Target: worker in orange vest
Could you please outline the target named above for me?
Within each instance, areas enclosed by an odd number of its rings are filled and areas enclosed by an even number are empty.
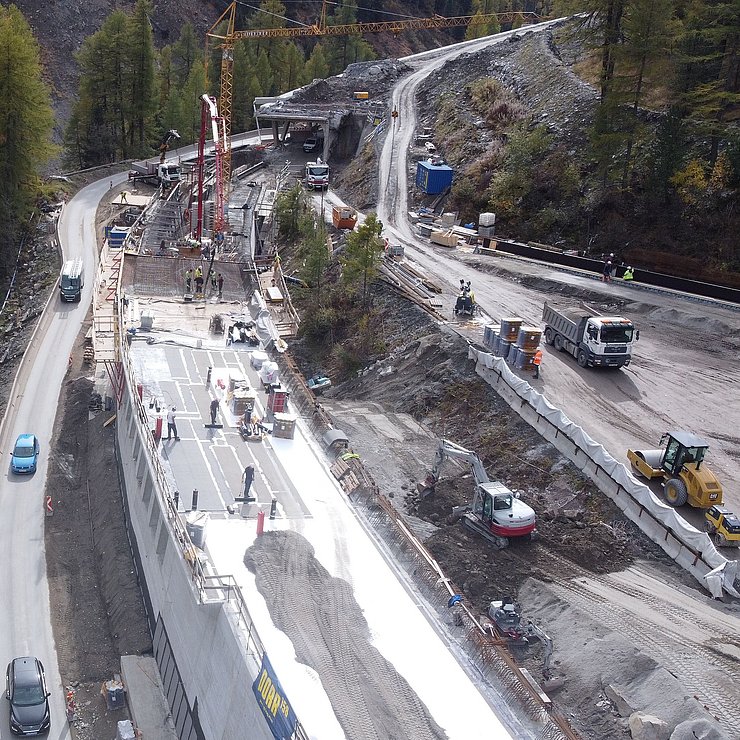
[[[534,372],[534,379],[538,379],[539,377],[540,366],[542,361],[542,357],[543,355],[542,351],[538,349],[535,353],[533,358]]]

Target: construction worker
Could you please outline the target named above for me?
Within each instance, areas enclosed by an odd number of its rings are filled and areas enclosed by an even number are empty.
[[[612,270],[612,264],[611,260],[607,260],[603,266],[602,275],[602,282],[611,282]]]
[[[246,466],[242,475],[243,493],[244,498],[246,499],[250,498],[250,490],[253,483],[255,474],[254,468],[251,464]]]
[[[534,372],[534,380],[539,378],[540,367],[542,360],[543,353],[539,348],[535,353],[533,358]]]
[[[192,288],[192,272],[189,268],[185,273],[185,285],[186,293],[190,293]]]
[[[632,267],[628,266],[625,270],[624,275],[623,273],[622,279],[625,281],[632,281],[634,278],[634,272]]]
[[[217,416],[219,409],[219,403],[218,399],[213,399],[211,402],[210,407],[211,425],[215,425]]]

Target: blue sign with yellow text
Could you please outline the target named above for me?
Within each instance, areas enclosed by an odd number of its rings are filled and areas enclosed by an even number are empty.
[[[263,714],[267,720],[273,735],[278,740],[291,740],[296,727],[297,719],[274,672],[266,653],[262,659],[262,666],[258,676],[253,683],[253,691]]]

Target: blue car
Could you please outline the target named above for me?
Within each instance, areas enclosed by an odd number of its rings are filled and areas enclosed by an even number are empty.
[[[37,437],[33,434],[22,434],[17,439],[13,450],[11,464],[11,471],[16,474],[32,474],[36,472],[39,449],[39,443]]]

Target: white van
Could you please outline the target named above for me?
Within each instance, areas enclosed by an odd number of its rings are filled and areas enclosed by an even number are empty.
[[[82,258],[76,258],[65,261],[60,278],[60,294],[62,302],[79,302],[81,299],[81,291],[84,285],[84,268]]]

